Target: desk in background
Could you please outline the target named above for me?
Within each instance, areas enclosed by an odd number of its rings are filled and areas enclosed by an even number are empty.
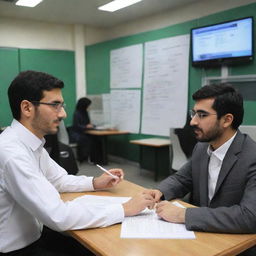
[[[117,224],[109,227],[81,230],[68,231],[68,233],[81,243],[84,246],[90,250],[98,256],[148,256],[164,255],[187,256],[234,256],[256,244],[256,235],[246,234],[224,234],[200,232],[195,232],[196,239],[121,239],[120,236],[121,224]],[[87,194],[106,196],[132,196],[144,190],[144,188],[128,181],[124,180],[110,191],[102,191],[82,193],[63,193],[61,196],[64,201],[71,200],[76,197]]]
[[[169,147],[171,143],[169,139],[155,138],[147,138],[149,139],[145,139],[131,140],[130,143],[139,145],[140,147],[139,159],[140,169],[142,165],[142,161],[143,147],[153,147],[154,149],[155,155],[154,164],[155,162],[154,173],[154,178],[156,182],[158,180],[159,166],[158,153],[159,155],[159,149],[165,147]]]
[[[86,132],[85,133],[90,135],[92,136],[96,136],[100,138],[100,140],[102,151],[102,162],[98,164],[108,165],[108,160],[107,143],[107,136],[114,135],[119,135],[126,134],[130,133],[126,131],[114,130],[86,130]]]

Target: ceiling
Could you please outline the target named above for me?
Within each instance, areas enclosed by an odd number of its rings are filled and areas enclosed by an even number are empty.
[[[0,0],[0,17],[17,18],[58,23],[71,24],[84,24],[99,27],[110,27],[154,14],[158,14],[167,10],[176,8],[180,6],[199,1],[200,0],[144,0],[138,3],[115,12],[111,13],[98,10],[97,7],[109,2],[111,0],[45,0],[37,6],[33,8],[17,6],[14,4],[17,0]]]

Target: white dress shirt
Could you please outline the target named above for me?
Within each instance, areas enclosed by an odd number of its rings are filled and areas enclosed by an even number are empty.
[[[121,204],[112,204],[107,207],[103,205],[87,204],[85,198],[81,197],[71,201],[63,202],[60,197],[59,192],[77,192],[93,190],[92,177],[68,175],[66,171],[50,158],[47,152],[43,147],[45,141],[38,138],[16,120],[13,120],[11,126],[5,129],[0,136],[0,252],[7,252],[23,248],[40,238],[43,224],[54,230],[59,231],[107,226],[120,222],[124,219],[124,211]]]
[[[211,200],[214,194],[218,178],[221,168],[223,160],[229,148],[235,137],[236,133],[231,137],[231,138],[218,148],[216,150],[212,151],[210,144],[207,151],[207,152],[210,157],[210,159],[208,169],[208,195],[209,201]]]

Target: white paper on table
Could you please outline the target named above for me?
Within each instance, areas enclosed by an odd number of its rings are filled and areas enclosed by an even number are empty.
[[[168,239],[195,239],[195,235],[193,231],[187,231],[184,224],[178,224],[167,222],[163,220],[158,217],[154,210],[144,209],[139,215],[130,217],[126,217],[122,223],[121,228],[121,238],[142,238],[147,239],[151,238]],[[107,205],[112,203],[113,204],[121,204],[129,200],[132,197],[121,197],[103,196],[89,195],[81,196],[86,199],[87,204]],[[171,203],[179,207],[185,207],[176,201]]]
[[[89,204],[93,204],[102,205],[107,204],[105,205],[112,204],[122,204],[132,198],[130,197],[122,197],[106,196],[88,195],[84,195],[83,198],[86,198],[86,202]]]
[[[143,212],[136,216],[130,217],[126,217],[121,226],[121,238],[129,238],[160,239],[195,239],[195,235],[193,231],[187,231],[184,224],[170,223],[159,218],[155,212],[155,210],[151,210],[145,209]],[[177,202],[173,202],[176,206],[183,207],[182,205]]]

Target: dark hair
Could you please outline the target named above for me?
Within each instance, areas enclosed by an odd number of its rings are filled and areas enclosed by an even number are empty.
[[[77,110],[80,112],[84,113],[91,103],[91,100],[85,97],[81,98],[78,100],[76,107],[76,111]]]
[[[242,123],[243,119],[244,112],[243,103],[243,98],[241,94],[230,84],[226,83],[219,83],[221,84],[216,84],[208,85],[204,86],[194,93],[192,97],[195,100],[205,99],[210,98],[214,98],[215,100],[212,107],[217,113],[217,118],[219,119],[226,114],[229,113],[233,115],[234,119],[232,123],[232,128],[234,129],[238,129],[239,125]]]
[[[19,120],[21,115],[20,105],[23,100],[34,101],[40,101],[43,97],[43,91],[50,91],[55,88],[64,88],[64,83],[60,80],[49,74],[41,72],[29,70],[25,71],[19,73],[11,83],[8,89],[9,102],[13,116],[15,119]]]

